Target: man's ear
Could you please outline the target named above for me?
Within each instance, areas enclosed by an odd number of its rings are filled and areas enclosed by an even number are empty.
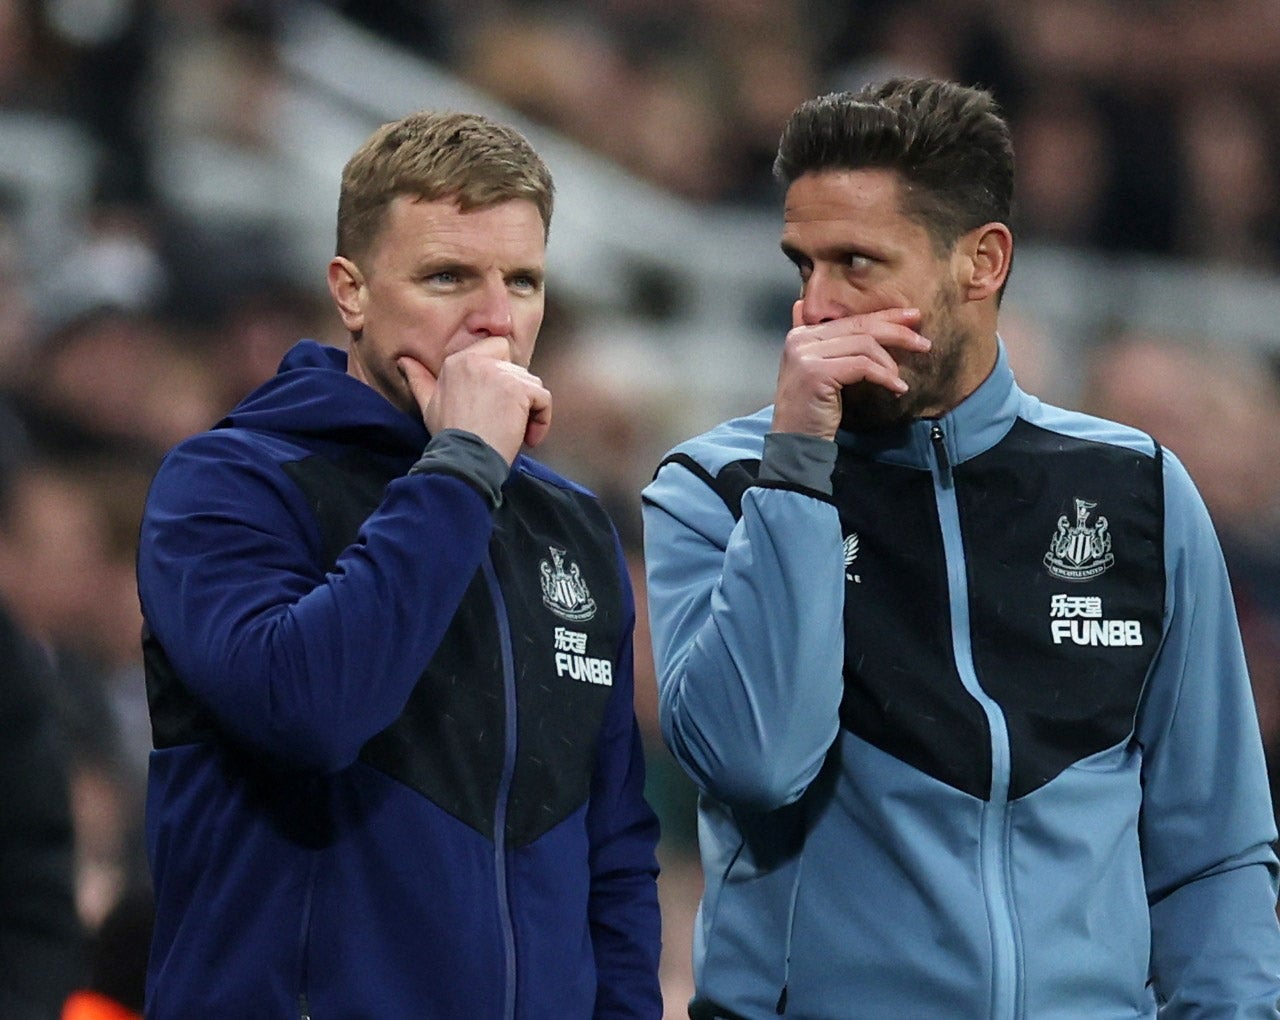
[[[343,256],[335,256],[328,265],[327,276],[328,288],[346,329],[354,336],[358,336],[364,325],[364,307],[367,290],[363,274],[355,263]]]
[[[966,233],[959,241],[956,248],[958,282],[962,296],[968,301],[980,301],[998,295],[1008,275],[1012,261],[1013,241],[1011,231],[1004,223],[992,222]]]

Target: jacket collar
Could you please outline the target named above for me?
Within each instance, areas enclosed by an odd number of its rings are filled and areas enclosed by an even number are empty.
[[[839,431],[837,441],[841,446],[858,454],[885,462],[926,469],[934,462],[934,426],[940,430],[949,461],[953,465],[975,457],[998,443],[1014,424],[1022,397],[1014,379],[1002,339],[998,341],[997,359],[992,371],[979,387],[955,408],[937,419],[918,419],[904,425],[871,432]]]
[[[347,374],[347,352],[306,339],[295,344],[286,354],[276,374],[244,398],[218,425],[310,436],[319,441],[358,445],[376,452],[405,457],[417,457],[430,437],[421,419],[404,413],[371,387]]]

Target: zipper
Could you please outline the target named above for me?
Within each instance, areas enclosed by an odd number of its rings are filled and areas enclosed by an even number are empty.
[[[483,569],[496,617],[503,671],[505,706],[504,759],[496,799],[494,821],[494,856],[497,903],[505,960],[505,986],[503,1016],[507,1020],[515,1020],[516,973],[514,925],[512,920],[507,877],[506,842],[506,818],[515,764],[517,729],[515,675],[512,643],[505,603],[491,557],[486,557]]]
[[[1001,708],[981,687],[973,660],[966,565],[951,463],[941,425],[935,421],[930,429],[936,502],[943,540],[952,628],[953,658],[963,685],[980,705],[988,721],[991,744],[991,789],[981,814],[979,858],[983,897],[991,927],[992,955],[991,1015],[995,1018],[1018,1017],[1018,942],[1011,890],[1010,863],[1008,858],[1009,796],[1011,761],[1007,724]]]
[[[787,1007],[789,988],[789,974],[794,927],[797,909],[799,885],[802,878],[804,857],[802,853],[797,860],[795,878],[792,884],[787,919],[785,941],[785,954],[781,988],[779,997],[775,1005],[775,1014],[785,1015]]]
[[[310,926],[313,900],[319,866],[319,851],[312,850],[309,865],[298,942],[297,970],[298,978],[298,1008],[300,1020],[310,1020],[310,1013],[308,997],[309,980],[308,959]]]
[[[949,489],[953,483],[951,465],[945,442],[945,436],[939,423],[935,421],[932,425],[930,433],[930,441],[933,448],[937,471],[936,477],[942,486]]]

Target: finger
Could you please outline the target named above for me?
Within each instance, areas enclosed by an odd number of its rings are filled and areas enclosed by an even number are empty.
[[[804,334],[814,339],[829,339],[841,336],[869,335],[879,339],[893,340],[897,339],[913,343],[921,335],[913,328],[919,325],[922,317],[918,308],[903,308],[886,309],[870,313],[842,317],[809,326],[797,327],[804,330]]]
[[[496,367],[501,370],[538,386],[541,386],[541,379],[519,364],[508,360],[500,360]]]
[[[803,311],[803,300],[798,299],[793,303],[792,310],[792,329],[804,326]]]
[[[524,438],[525,445],[532,449],[544,440],[550,430],[552,418],[552,404],[550,392],[543,388],[537,398],[531,405]]]
[[[870,359],[882,365],[886,370],[897,371],[897,364],[892,355],[876,338],[865,335],[848,336],[846,335],[812,342],[796,352],[800,361],[825,361],[862,357]]]
[[[832,380],[844,387],[859,382],[867,382],[882,386],[898,394],[906,393],[910,387],[901,376],[897,364],[890,359],[888,366],[866,355],[859,354],[854,356],[831,359],[826,364]]]
[[[806,353],[817,353],[821,356],[828,357],[879,350],[884,353],[885,357],[892,358],[893,352],[924,353],[932,349],[931,340],[907,326],[896,323],[881,322],[872,324],[869,330],[843,332],[830,336],[798,340],[800,349]]]

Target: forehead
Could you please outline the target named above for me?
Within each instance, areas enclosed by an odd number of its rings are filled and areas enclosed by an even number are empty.
[[[383,253],[403,255],[413,253],[532,267],[541,266],[545,259],[545,234],[542,218],[536,205],[530,200],[514,199],[463,211],[453,199],[425,200],[415,196],[399,195],[392,199],[378,246]]]
[[[867,244],[903,244],[929,241],[926,229],[903,211],[903,185],[896,171],[882,169],[832,170],[804,174],[792,183],[786,192],[782,244],[803,250],[836,242]]]

